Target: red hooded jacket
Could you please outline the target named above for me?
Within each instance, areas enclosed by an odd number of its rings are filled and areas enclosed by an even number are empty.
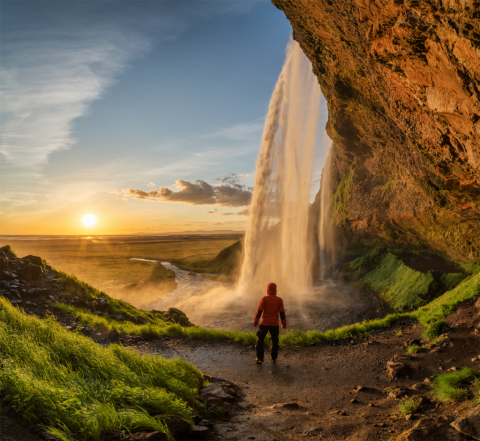
[[[254,320],[254,326],[257,326],[260,318],[261,318],[260,324],[266,326],[279,326],[279,314],[282,321],[282,325],[285,330],[286,326],[286,317],[282,299],[276,295],[276,285],[272,283],[268,285],[267,291],[267,295],[262,298],[257,309]]]

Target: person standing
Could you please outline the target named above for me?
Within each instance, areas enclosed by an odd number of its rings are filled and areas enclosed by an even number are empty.
[[[256,362],[259,364],[264,361],[264,339],[269,332],[272,342],[270,359],[275,363],[278,355],[279,345],[279,314],[281,321],[282,329],[285,330],[287,326],[285,312],[282,299],[277,296],[277,287],[275,283],[269,283],[267,290],[267,295],[261,299],[254,318],[254,326],[256,327],[260,320],[260,325],[256,334],[257,338],[255,347],[256,351]]]

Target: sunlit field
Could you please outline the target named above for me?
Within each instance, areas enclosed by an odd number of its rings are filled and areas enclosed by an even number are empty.
[[[197,262],[212,259],[223,249],[231,245],[239,239],[240,235],[212,235],[210,236],[169,236],[165,237],[145,236],[87,238],[83,237],[52,239],[40,238],[29,240],[20,240],[12,238],[0,237],[0,246],[10,244],[18,256],[25,256],[31,254],[39,256],[46,261],[56,269],[73,275],[107,293],[113,295],[126,286],[152,280],[157,263],[134,260],[130,258],[139,258],[173,262],[179,265],[193,265]]]

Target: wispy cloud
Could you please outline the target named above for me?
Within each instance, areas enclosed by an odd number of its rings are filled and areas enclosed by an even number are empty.
[[[222,138],[235,141],[245,141],[250,140],[254,137],[260,137],[264,124],[263,117],[250,122],[239,124],[229,127],[220,130],[204,136],[210,138]]]
[[[58,39],[20,40],[10,46],[8,53],[0,71],[2,106],[2,143],[0,151],[9,166],[36,168],[46,162],[51,153],[71,147],[76,141],[72,135],[72,124],[75,119],[86,114],[92,101],[99,98],[105,90],[124,69],[131,57],[148,51],[149,45],[147,39],[139,35],[124,34],[119,30],[112,29],[86,35],[78,35],[75,41]]]

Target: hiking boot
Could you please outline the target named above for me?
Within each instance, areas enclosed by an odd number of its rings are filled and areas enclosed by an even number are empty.
[[[263,360],[261,360],[257,358],[256,361],[257,364],[259,364],[263,363]]]

